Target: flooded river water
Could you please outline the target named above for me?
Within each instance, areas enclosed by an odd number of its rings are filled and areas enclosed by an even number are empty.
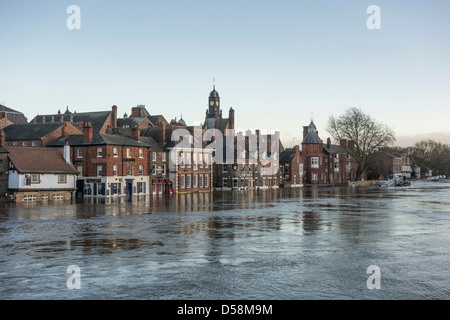
[[[450,183],[413,182],[411,186],[386,190],[376,187],[302,188],[259,191],[232,191],[156,198],[145,201],[96,203],[0,204],[0,299],[450,299]],[[68,289],[68,266],[78,266],[80,288]],[[368,289],[368,266],[379,266],[378,289]]]

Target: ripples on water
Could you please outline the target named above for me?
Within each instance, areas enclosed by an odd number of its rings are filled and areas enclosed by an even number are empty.
[[[449,266],[450,184],[415,182],[409,187],[386,190],[376,188],[303,188],[282,190],[217,192],[210,194],[179,195],[168,198],[154,198],[131,202],[99,203],[0,204],[0,299],[448,299],[450,295]],[[78,265],[81,270],[81,290],[69,290],[66,286],[68,265]],[[366,285],[367,277],[366,268],[375,264],[381,269],[381,289],[369,290]]]

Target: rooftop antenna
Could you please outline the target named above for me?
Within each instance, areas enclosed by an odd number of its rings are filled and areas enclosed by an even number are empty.
[[[215,77],[213,77],[213,89],[215,89]]]
[[[310,115],[311,122],[314,122],[314,115],[312,111]]]

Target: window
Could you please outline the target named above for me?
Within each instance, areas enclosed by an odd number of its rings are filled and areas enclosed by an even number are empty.
[[[144,156],[144,150],[143,149],[139,149],[139,158],[143,158]]]
[[[245,164],[243,164],[242,167],[242,172],[245,172]]]
[[[131,150],[132,149],[128,148],[126,150],[126,156],[127,158],[131,158]]]
[[[228,179],[227,178],[223,178],[223,187],[228,187]],[[206,184],[206,178],[205,181],[205,188],[206,186],[207,182]]]
[[[183,152],[180,152],[179,158],[180,164],[181,167],[185,167],[185,163],[184,154]]]
[[[187,153],[186,154],[186,165],[189,169],[191,166],[191,153],[189,152]]]
[[[117,176],[118,174],[118,165],[113,165],[113,176]]]
[[[103,148],[97,148],[97,157],[102,157],[103,152]]]
[[[103,174],[103,170],[102,165],[98,165],[97,168],[97,176],[102,176]]]
[[[111,195],[119,194],[118,193],[118,183],[111,183]]]
[[[155,175],[156,175],[156,169],[157,171],[156,166],[157,165],[153,165],[152,168],[152,174]]]
[[[20,144],[17,142],[13,142],[13,146],[18,146]]]
[[[162,167],[162,175],[166,175],[166,166],[165,163]]]
[[[22,146],[27,146],[28,145],[27,141],[23,141],[22,144]]]
[[[83,166],[82,165],[78,165],[77,168],[78,173],[81,175],[83,174]]]
[[[311,168],[319,168],[319,158],[317,157],[312,157],[311,160]]]
[[[36,201],[36,194],[25,194],[23,200],[26,201]]]
[[[31,183],[38,184],[40,183],[40,175],[38,174],[31,174]]]
[[[207,168],[209,164],[209,155],[210,154],[206,153],[204,155],[204,166]]]
[[[142,176],[143,176],[144,172],[143,165],[139,165],[139,175]]]
[[[196,175],[194,175],[193,187],[196,188],[198,187],[198,176]]]
[[[336,157],[334,159],[334,170],[335,172],[339,172],[339,159],[337,154]]]
[[[41,200],[43,201],[47,201],[49,199],[49,195],[47,194],[41,194]]]
[[[126,170],[126,172],[127,176],[131,176],[132,175],[131,166],[132,165],[127,165]]]
[[[312,175],[312,179],[313,181],[317,181],[317,173],[313,173]]]
[[[64,200],[64,194],[60,193],[55,193],[57,194],[53,194],[52,198],[54,199],[52,200]]]
[[[67,181],[67,175],[65,174],[58,174],[58,183],[66,183]]]
[[[186,188],[191,188],[191,175],[187,175],[186,180]]]
[[[81,148],[77,148],[76,154],[77,152],[77,158],[83,158],[83,149]]]
[[[113,149],[113,157],[118,157],[118,149],[119,148],[115,147]]]
[[[207,187],[209,186],[209,175],[207,174],[205,174],[204,179],[204,186]]]
[[[203,188],[203,175],[200,175],[199,178],[199,187],[202,188]]]
[[[144,182],[137,182],[137,193],[142,193],[144,192],[144,188],[143,185],[144,187]]]
[[[227,173],[228,171],[228,167],[225,163],[223,166],[223,173]]]
[[[156,152],[153,152],[152,155],[152,161],[156,161]]]
[[[186,176],[182,175],[180,177],[180,186],[183,190],[185,187],[185,177]]]
[[[36,147],[37,146],[37,142],[35,141],[33,141],[32,144],[33,147]]]
[[[165,163],[166,159],[166,153],[163,152],[162,155],[162,161],[164,161]]]
[[[200,153],[198,154],[199,158],[198,156],[199,167],[203,168],[203,161],[204,157],[203,153]]]

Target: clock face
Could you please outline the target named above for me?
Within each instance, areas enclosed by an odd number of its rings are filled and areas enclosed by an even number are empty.
[[[214,105],[214,101],[211,101],[210,104],[212,107]]]
[[[233,166],[233,170],[237,170],[237,165],[235,163]]]

